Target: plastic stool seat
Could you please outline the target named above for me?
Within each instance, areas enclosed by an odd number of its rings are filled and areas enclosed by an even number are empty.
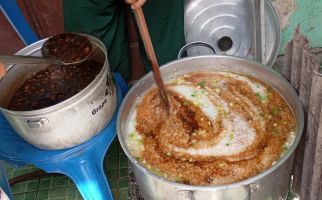
[[[42,150],[35,147],[25,141],[17,134],[14,131],[2,115],[0,115],[0,159],[19,165],[32,164],[50,173],[61,173],[71,178],[74,182],[85,200],[104,200],[113,199],[106,177],[104,173],[103,164],[104,158],[107,150],[116,135],[116,124],[117,112],[127,88],[126,84],[119,74],[114,74],[117,90],[117,109],[112,119],[105,129],[88,141],[78,146],[62,150]]]

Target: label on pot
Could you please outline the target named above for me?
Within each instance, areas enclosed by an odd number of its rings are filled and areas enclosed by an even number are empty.
[[[115,93],[113,89],[114,87],[114,83],[113,85],[112,78],[111,80],[108,76],[107,78],[105,86],[106,84],[105,95],[106,96],[112,96],[116,95],[113,93]],[[107,102],[107,98],[105,98],[98,107],[92,110],[92,115],[94,115],[99,111],[105,106]]]
[[[92,115],[94,115],[100,110],[104,107],[107,102],[107,101],[106,97],[101,104],[96,108],[92,110]]]
[[[195,200],[191,191],[177,191],[177,194],[178,200]]]

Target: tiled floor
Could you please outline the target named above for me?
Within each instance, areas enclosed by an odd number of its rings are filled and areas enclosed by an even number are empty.
[[[78,200],[83,199],[72,181],[67,177],[63,175],[58,175],[50,175],[20,183],[14,185],[11,188],[14,198],[14,200]],[[117,140],[115,140],[111,145],[109,149],[104,162],[104,166],[107,177],[115,200],[128,200],[128,164],[126,155],[122,151]],[[8,165],[4,165],[9,179],[15,177],[37,170],[38,169],[32,166],[26,166],[19,168],[14,168]]]

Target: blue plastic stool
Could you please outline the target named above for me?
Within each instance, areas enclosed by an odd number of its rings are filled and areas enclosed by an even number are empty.
[[[126,84],[119,74],[114,74],[115,81],[117,86],[118,105],[115,113],[111,121],[105,129],[99,134],[94,137],[90,140],[82,144],[75,147],[63,150],[57,150],[53,151],[49,150],[42,150],[34,147],[25,141],[13,131],[13,130],[2,115],[0,115],[0,159],[19,165],[32,164],[50,173],[61,173],[71,178],[74,182],[85,200],[106,200],[113,199],[103,168],[103,162],[107,149],[115,137],[116,133],[116,120],[118,109],[124,96],[128,89]]]

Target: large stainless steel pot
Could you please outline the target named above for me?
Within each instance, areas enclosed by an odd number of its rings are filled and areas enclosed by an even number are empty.
[[[80,92],[72,97],[60,103],[43,109],[28,111],[14,111],[5,109],[15,91],[22,85],[25,80],[31,77],[34,73],[46,68],[48,65],[39,65],[32,64],[24,65],[20,64],[14,65],[8,67],[6,76],[0,80],[0,110],[16,132],[28,142],[37,147],[44,149],[63,149],[78,145],[88,140],[102,130],[108,123],[114,114],[116,107],[116,89],[110,73],[110,69],[107,57],[107,52],[103,43],[94,37],[86,35],[93,42],[97,45],[100,49],[93,59],[102,62],[103,68],[94,80],[85,88]],[[41,56],[40,48],[47,39],[43,39],[23,49],[16,54],[21,55],[26,55]]]
[[[167,64],[161,67],[161,74],[165,81],[173,79],[173,78],[186,73],[196,71],[226,71],[249,75],[263,81],[277,90],[290,106],[296,119],[297,129],[295,141],[287,153],[270,168],[257,175],[237,183],[219,186],[194,186],[176,183],[164,179],[150,172],[135,159],[129,151],[125,142],[127,125],[130,121],[129,118],[141,96],[151,88],[155,84],[151,73],[146,75],[133,86],[126,96],[121,106],[118,117],[117,126],[117,134],[123,149],[130,161],[139,187],[146,199],[161,200],[187,199],[206,200],[212,199],[215,200],[270,200],[285,199],[289,189],[292,168],[294,155],[293,153],[300,139],[303,128],[303,112],[301,104],[296,93],[287,81],[276,72],[269,68],[261,64],[241,58],[221,55],[215,55],[213,56],[203,56],[193,57],[177,60]]]

